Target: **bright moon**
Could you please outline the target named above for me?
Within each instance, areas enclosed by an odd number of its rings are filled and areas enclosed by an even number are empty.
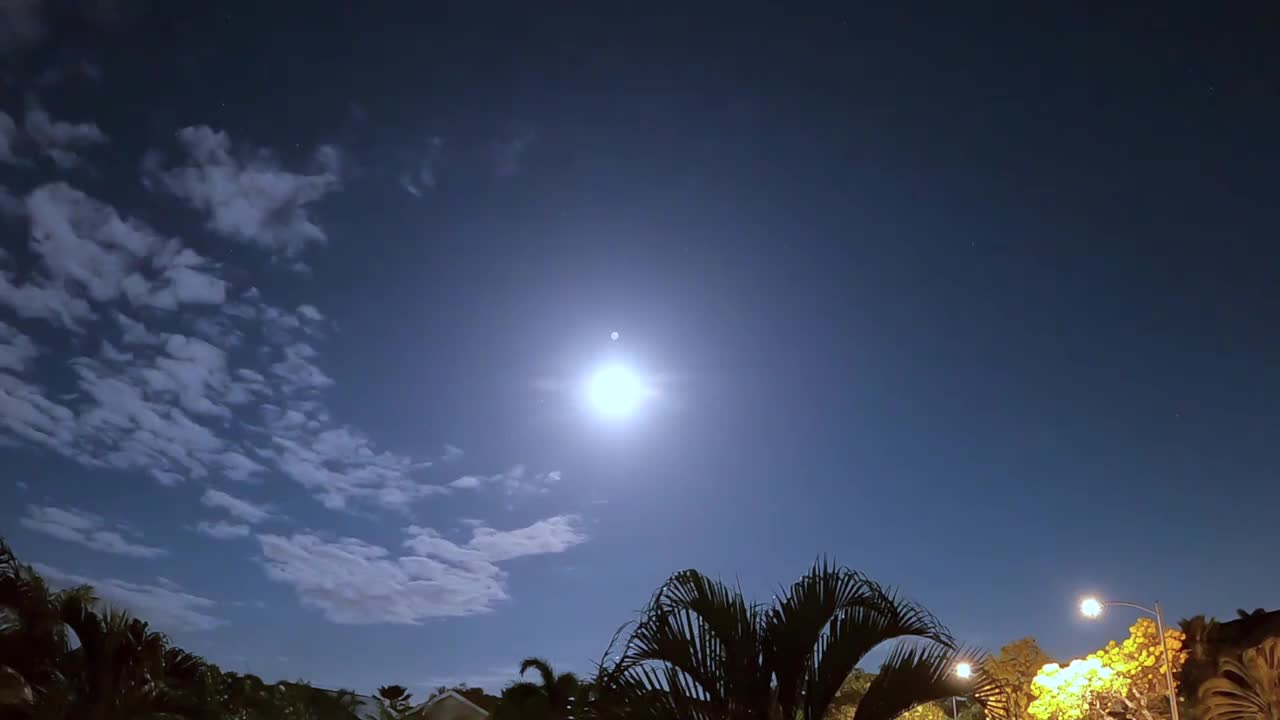
[[[588,400],[594,409],[603,415],[616,418],[631,415],[643,401],[646,394],[644,384],[638,375],[626,367],[614,365],[599,370],[590,378],[587,388]]]
[[[615,331],[614,331],[610,333],[610,339],[614,341],[617,341],[620,337],[620,336],[619,332]]]

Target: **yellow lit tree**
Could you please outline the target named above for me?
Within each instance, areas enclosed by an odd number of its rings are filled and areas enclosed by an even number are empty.
[[[1120,717],[1136,720],[1166,720],[1170,717],[1164,661],[1155,621],[1143,617],[1130,630],[1130,636],[1121,643],[1113,641],[1100,650],[1062,667],[1055,663],[1046,665],[1033,680],[1031,690],[1035,698],[1028,708],[1028,714],[1036,720],[1101,720]],[[1188,654],[1183,648],[1185,635],[1177,629],[1166,629],[1165,638],[1175,678]]]
[[[992,700],[998,700],[999,713],[988,704],[988,715],[997,714],[1008,720],[1025,720],[1028,716],[1027,709],[1034,698],[1032,691],[1032,681],[1043,667],[1054,661],[1039,646],[1034,637],[1025,637],[1003,646],[998,654],[986,658],[982,664],[983,669],[992,682]]]

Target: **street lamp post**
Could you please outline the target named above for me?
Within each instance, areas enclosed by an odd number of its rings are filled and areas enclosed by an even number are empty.
[[[960,678],[966,680],[970,678],[972,674],[972,666],[966,662],[961,662],[956,665],[955,670],[955,674]],[[952,695],[953,715],[953,720],[958,720],[958,707],[957,696]]]
[[[1148,608],[1140,604],[1126,601],[1101,601],[1090,596],[1082,601],[1080,607],[1082,614],[1090,618],[1096,618],[1101,615],[1103,609],[1108,606],[1122,606],[1132,608],[1156,617],[1157,629],[1164,661],[1164,668],[1171,711],[1171,720],[1180,720],[1177,696],[1172,671],[1171,659],[1168,651],[1162,610],[1158,601],[1154,603],[1154,608]]]

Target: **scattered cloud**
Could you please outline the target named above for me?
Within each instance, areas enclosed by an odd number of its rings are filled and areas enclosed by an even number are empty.
[[[213,600],[184,591],[172,583],[150,585],[129,582],[113,578],[93,578],[65,572],[57,568],[40,563],[33,563],[33,568],[54,586],[63,588],[90,584],[102,600],[128,609],[157,627],[168,631],[183,630],[210,630],[226,625],[226,621],[208,614],[217,605]]]
[[[509,495],[524,494],[541,494],[549,492],[552,486],[560,482],[562,475],[559,470],[535,474],[528,473],[525,465],[514,465],[506,471],[488,476],[467,475],[458,478],[448,484],[449,488],[464,490],[477,490],[490,487],[499,489]]]
[[[96,551],[141,558],[156,558],[169,554],[165,549],[130,542],[120,533],[106,528],[102,517],[71,508],[60,508],[49,506],[27,505],[25,516],[20,519],[21,525],[31,530],[69,542],[78,544]]]
[[[388,507],[406,509],[409,503],[427,496],[447,492],[445,487],[418,481],[412,477],[412,471],[426,465],[401,455],[378,450],[366,435],[350,427],[335,427],[316,432],[319,423],[300,406],[287,410],[273,406],[266,406],[267,426],[272,432],[275,448],[266,453],[281,471],[314,492],[321,502],[332,509],[344,509],[350,499],[366,499]]]
[[[346,624],[414,624],[433,618],[466,616],[492,611],[499,602],[507,599],[506,574],[496,563],[522,556],[562,552],[586,540],[576,516],[556,516],[517,530],[499,531],[477,526],[469,543],[460,546],[432,529],[412,525],[406,529],[405,554],[396,556],[385,548],[353,538],[327,539],[306,532],[290,536],[258,535],[262,553],[260,560],[269,578],[292,586],[303,605],[320,610],[331,622]]]
[[[94,123],[75,123],[53,119],[49,113],[37,104],[33,102],[28,105],[24,121],[24,127],[31,140],[51,159],[60,167],[69,168],[78,165],[82,159],[78,153],[89,147],[107,142],[108,136]]]
[[[212,522],[202,521],[195,526],[196,531],[216,539],[232,539],[246,537],[250,534],[250,525],[241,523],[232,523],[224,521],[216,521]]]
[[[319,394],[336,383],[320,366],[317,345],[329,327],[322,312],[305,302],[292,311],[272,304],[254,287],[235,287],[226,268],[61,181],[36,187],[22,203],[29,216],[29,258],[20,268],[14,256],[0,252],[0,303],[21,318],[67,332],[73,347],[67,364],[72,393],[47,388],[48,373],[34,373],[37,346],[19,326],[0,326],[0,396],[0,435],[48,449],[90,467],[144,472],[163,486],[212,477],[251,482],[274,470],[299,483],[330,508],[342,509],[355,500],[405,509],[410,502],[447,489],[417,480],[412,475],[429,464],[379,448],[361,430],[335,422]],[[299,206],[285,214],[306,218]],[[81,338],[94,337],[95,351]]]
[[[464,452],[462,448],[447,443],[444,447],[442,460],[446,462],[455,462],[461,460],[464,456]]]
[[[178,131],[177,140],[186,153],[185,164],[165,169],[163,159],[153,154],[148,162],[150,179],[156,186],[185,201],[191,206],[208,214],[208,227],[224,237],[288,256],[298,255],[310,245],[327,241],[325,233],[309,216],[310,206],[339,187],[337,150],[330,146],[323,146],[315,152],[315,173],[305,174],[286,171],[271,154],[263,150],[247,149],[235,155],[229,134],[204,126],[191,126]]]
[[[13,275],[0,268],[0,304],[7,304],[22,318],[41,319],[77,332],[81,331],[83,322],[97,317],[92,305],[124,299],[136,307],[173,310],[183,303],[220,302],[219,291],[225,284],[201,270],[209,263],[190,249],[181,248],[177,241],[164,238],[139,221],[120,217],[113,208],[61,182],[40,186],[29,195],[25,204],[30,217],[31,250],[39,261],[40,272],[32,273],[25,284],[16,284]]]
[[[208,507],[219,508],[226,511],[233,517],[246,523],[255,524],[271,518],[272,514],[260,506],[215,489],[207,489],[201,499],[202,504]]]
[[[479,551],[494,562],[532,555],[559,553],[585,541],[587,536],[578,529],[582,519],[575,515],[562,515],[541,520],[527,527],[509,531],[500,531],[485,527],[474,528],[472,539],[466,547]]]
[[[16,328],[0,320],[0,370],[7,370],[17,372],[23,371],[39,352],[34,342]]]

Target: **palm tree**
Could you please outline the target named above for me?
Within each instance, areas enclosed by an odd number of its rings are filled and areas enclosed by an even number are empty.
[[[970,693],[951,672],[961,654],[947,630],[928,612],[859,573],[820,561],[804,576],[765,605],[748,603],[740,592],[691,569],[677,573],[661,586],[634,626],[619,655],[600,664],[596,682],[600,690],[592,703],[595,716],[665,720],[796,720],[824,718],[843,682],[871,651],[889,642],[897,642],[859,701],[853,720],[890,720],[923,703]]]
[[[393,684],[379,687],[377,692],[380,703],[379,714],[384,720],[393,720],[404,716],[412,710],[411,703],[411,693],[403,686]]]
[[[0,719],[19,718],[108,720],[149,717],[188,717],[193,710],[187,691],[198,683],[205,666],[202,660],[170,645],[167,636],[151,631],[147,624],[120,611],[97,612],[97,599],[87,586],[53,593],[32,567],[19,563],[7,545],[0,539]]]
[[[57,680],[49,684],[41,708],[42,717],[90,718],[105,720],[152,717],[190,717],[198,713],[191,690],[197,686],[205,665],[203,660],[171,645],[165,635],[152,631],[148,624],[122,611],[109,609],[100,614],[82,603],[65,607],[63,620],[75,635],[80,645],[63,653],[56,662],[60,668]]]
[[[1256,647],[1244,651],[1238,659],[1230,657],[1219,660],[1219,676],[1206,681],[1199,687],[1200,714],[1206,720],[1280,720],[1280,638],[1271,638]]]
[[[582,689],[582,683],[573,673],[565,672],[557,675],[548,661],[534,656],[521,661],[519,674],[523,677],[529,670],[537,671],[538,683],[523,680],[513,683],[503,690],[500,703],[495,711],[498,720],[511,719],[564,720],[571,717],[575,703]]]
[[[5,542],[0,538],[0,678],[0,688],[0,707],[17,708],[31,705],[39,701],[44,688],[57,679],[60,673],[57,661],[71,648],[71,635],[63,617],[97,601],[88,586],[54,592],[30,566],[20,563]]]

